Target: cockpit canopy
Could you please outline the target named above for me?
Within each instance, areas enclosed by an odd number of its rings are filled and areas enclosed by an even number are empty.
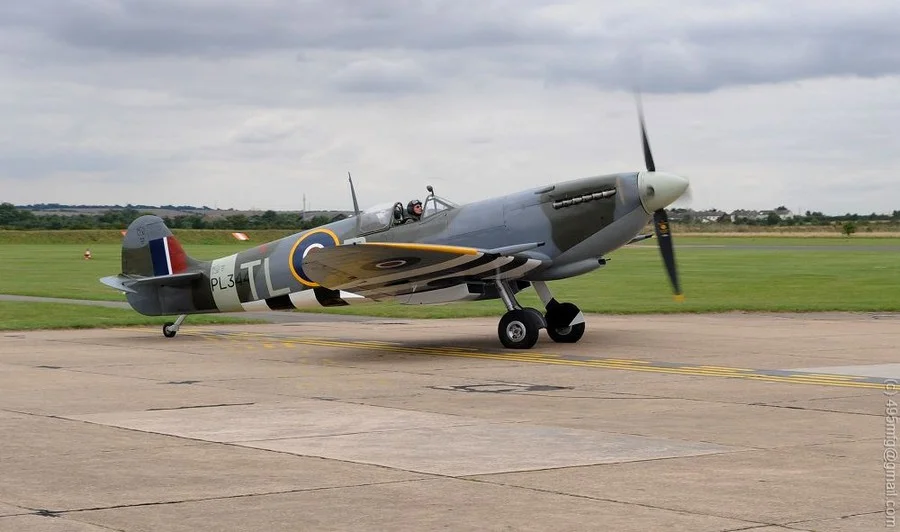
[[[457,208],[458,205],[446,199],[431,194],[426,199],[423,206],[423,212],[422,219],[442,211]]]
[[[400,202],[388,204],[379,204],[368,208],[359,214],[359,234],[363,235],[386,230],[395,225],[401,225],[407,223],[419,223],[434,215],[444,211],[457,208],[458,204],[433,194],[429,194],[423,202],[423,211],[420,221],[412,220],[407,217],[405,207],[408,202]],[[396,216],[395,212],[397,204],[401,205],[402,216]]]

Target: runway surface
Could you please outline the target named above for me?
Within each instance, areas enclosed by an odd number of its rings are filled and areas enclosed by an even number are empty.
[[[372,321],[376,319],[371,317],[354,315],[327,315],[322,313],[271,311],[256,311],[251,313],[233,313],[228,316],[236,320],[244,319],[251,321],[265,321],[275,323],[320,322],[324,321],[331,322],[349,322]],[[0,294],[0,301],[11,301],[41,303],[53,303],[95,306],[133,310],[131,306],[125,301],[89,300]]]
[[[544,336],[534,350],[512,351],[499,348],[495,319],[324,321],[258,325],[185,327],[171,340],[154,328],[99,330],[4,332],[0,343],[0,530],[148,531],[241,530],[514,530],[855,531],[884,529],[898,496],[888,485],[896,457],[893,418],[898,403],[900,316],[863,314],[589,316],[586,337],[576,345],[555,344]]]

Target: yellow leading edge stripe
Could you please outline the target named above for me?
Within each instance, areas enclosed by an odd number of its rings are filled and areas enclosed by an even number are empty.
[[[481,252],[474,248],[454,246],[444,245],[405,243],[371,242],[366,242],[358,245],[390,247],[409,250],[430,251],[452,253],[463,255],[476,255]]]

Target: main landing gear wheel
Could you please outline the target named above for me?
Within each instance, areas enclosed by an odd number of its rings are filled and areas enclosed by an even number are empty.
[[[514,309],[504,314],[500,321],[498,328],[498,333],[502,344],[506,347],[512,349],[529,349],[535,345],[538,339],[543,320],[541,318],[540,313],[533,309]]]
[[[511,289],[506,280],[498,279],[496,284],[499,295],[507,309],[507,313],[503,315],[498,326],[498,334],[502,344],[507,348],[514,349],[529,349],[535,345],[538,339],[540,331],[546,324],[544,317],[540,311],[534,308],[523,308],[518,304]]]
[[[560,343],[574,343],[579,341],[583,335],[585,330],[585,322],[571,324],[574,317],[580,314],[580,310],[576,305],[566,302],[548,306],[546,315],[547,329],[547,333],[553,341]]]

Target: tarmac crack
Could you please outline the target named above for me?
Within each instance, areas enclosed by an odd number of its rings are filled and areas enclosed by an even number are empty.
[[[748,523],[749,527],[732,530],[751,530],[754,528],[762,528],[768,526],[777,526],[777,523],[770,523],[708,513],[648,504],[644,503],[614,499],[540,488],[519,485],[479,478],[463,477],[452,477],[466,481],[501,486],[508,488],[518,489],[561,496],[602,502],[606,502],[672,512],[687,515],[710,517],[715,517]],[[572,466],[575,467],[584,467],[582,466]]]
[[[816,519],[808,519],[796,521],[791,521],[781,525],[780,526],[791,528],[795,525],[805,526],[807,524],[813,525],[812,524],[842,519],[847,519],[855,517],[861,517],[871,515],[877,515],[886,513],[884,509],[880,509],[880,510],[861,512],[826,518]],[[796,530],[808,530],[804,528]]]
[[[49,519],[59,519],[63,521],[75,522],[83,524],[89,525],[93,528],[113,531],[114,532],[128,532],[124,529],[114,528],[92,522],[71,518],[64,518],[60,515],[56,513],[41,509],[36,511],[20,514],[4,516],[0,516],[0,520],[13,517],[35,516],[42,517]]]
[[[722,532],[751,532],[754,530],[760,530],[766,528],[775,527],[787,530],[795,530],[799,532],[815,532],[808,529],[801,529],[790,527],[783,525],[776,525],[754,525],[754,526],[723,530]]]
[[[855,415],[878,417],[884,417],[883,413],[878,414],[862,412],[853,412],[820,408],[815,408],[787,405],[777,405],[765,403],[742,403],[748,406],[752,406],[768,408],[778,408],[783,409],[805,411]]]
[[[33,513],[33,509],[16,504],[11,503],[4,501],[0,501],[4,505],[8,506],[22,510],[22,513],[18,513],[0,516],[0,519],[11,517],[15,517],[25,515],[29,515]]]
[[[345,485],[294,489],[218,496],[168,500],[93,507],[58,510],[40,510],[58,516],[88,512],[170,505],[204,502],[230,500],[257,497],[324,491],[341,489],[362,488],[386,485],[420,482],[435,480],[430,478],[408,479]]]
[[[786,405],[779,405],[761,402],[748,402],[702,399],[664,395],[642,394],[638,394],[630,392],[608,392],[628,396],[630,397],[614,398],[597,397],[598,400],[615,399],[625,399],[634,398],[635,400],[648,399],[679,400],[704,403],[759,407],[768,408],[781,408],[793,410],[810,411],[815,411],[829,413],[882,417],[884,414],[873,414],[862,412],[853,412],[847,411]],[[846,399],[864,397],[878,397],[875,392],[868,394],[859,394],[810,399],[810,401],[815,400]],[[573,397],[571,396],[562,396],[548,395],[545,397]],[[533,394],[521,394],[524,395],[535,395]]]
[[[191,409],[216,408],[222,407],[245,406],[255,405],[255,402],[244,402],[242,403],[224,403],[214,404],[192,405],[174,407],[160,408],[149,408],[144,411],[169,411]]]

